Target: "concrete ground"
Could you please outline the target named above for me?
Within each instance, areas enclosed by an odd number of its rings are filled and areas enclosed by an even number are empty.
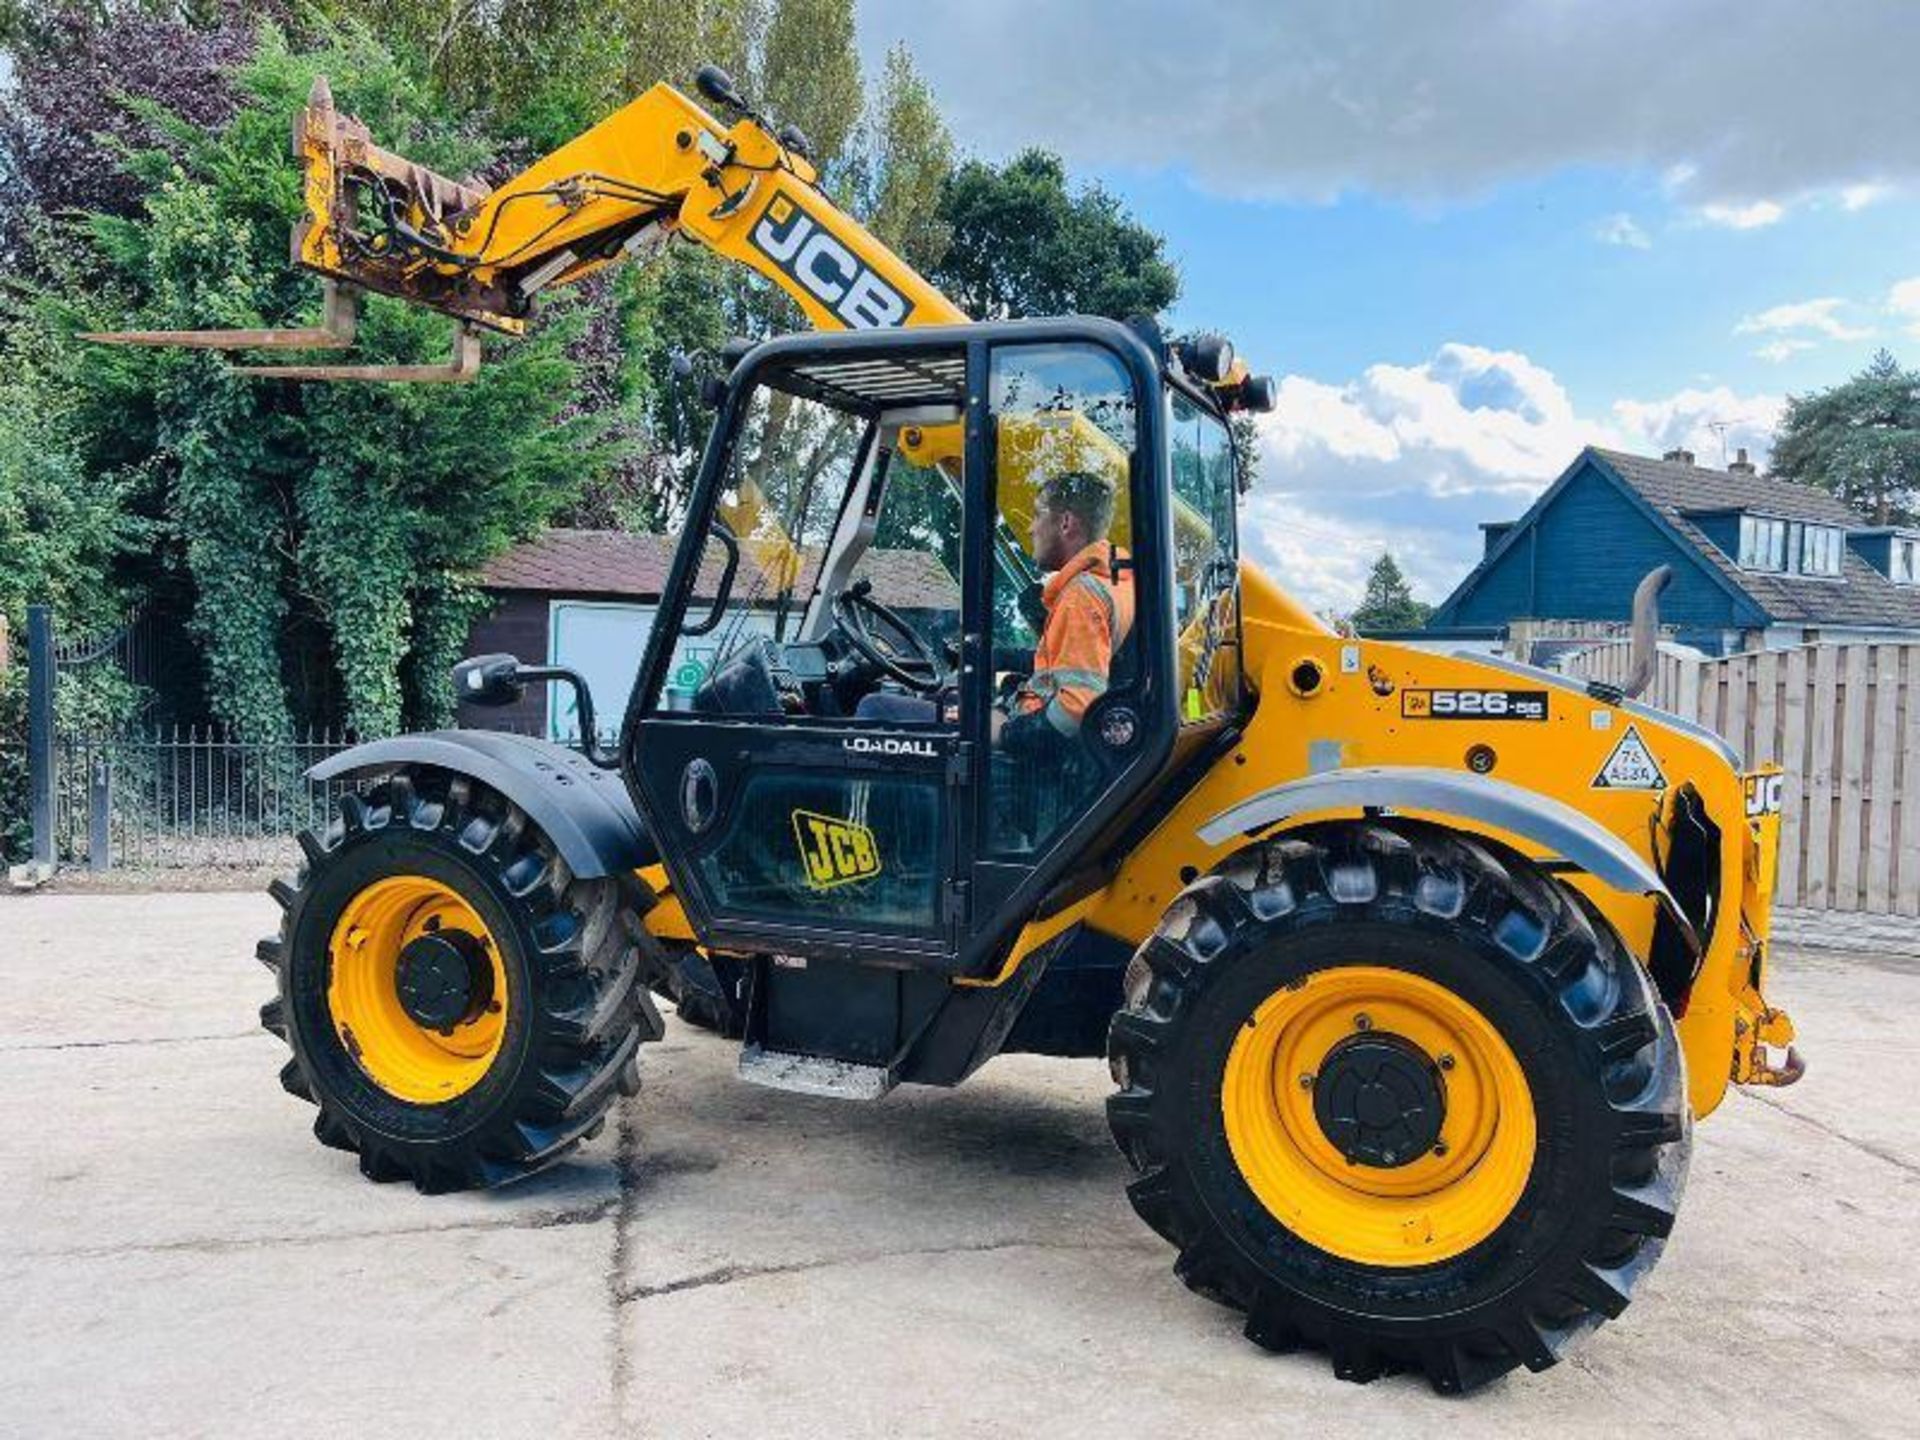
[[[1130,1213],[1100,1107],[1108,1082],[1099,1063],[1002,1058],[959,1092],[903,1090],[869,1108],[756,1090],[733,1079],[731,1046],[676,1025],[647,1054],[647,1089],[580,1159],[509,1193],[431,1199],[362,1181],[351,1160],[312,1141],[309,1110],[276,1085],[283,1049],[254,1023],[268,978],[248,957],[275,917],[266,899],[246,893],[0,897],[0,1433],[11,1435],[943,1435],[1216,1434],[1337,1436],[1611,1434],[1642,1425],[1666,1434],[1913,1434],[1920,1381],[1920,964],[1827,954],[1786,957],[1775,988],[1799,1020],[1812,1071],[1794,1091],[1734,1097],[1701,1128],[1686,1204],[1667,1256],[1631,1310],[1548,1375],[1511,1377],[1464,1401],[1441,1401],[1408,1376],[1360,1388],[1334,1381],[1322,1356],[1269,1357],[1241,1341],[1235,1319],[1177,1284],[1166,1248]]]

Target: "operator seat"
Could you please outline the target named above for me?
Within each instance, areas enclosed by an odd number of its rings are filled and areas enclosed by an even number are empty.
[[[690,709],[699,713],[734,716],[784,714],[784,709],[772,676],[767,647],[771,642],[760,639],[745,647],[714,670],[694,692]]]

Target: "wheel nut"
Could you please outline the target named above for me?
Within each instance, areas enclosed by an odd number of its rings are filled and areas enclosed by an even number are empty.
[[[1353,1023],[1355,1029],[1362,1032],[1371,1030],[1373,1022],[1368,1014],[1362,1012],[1355,1015]]]
[[[1315,1082],[1315,1078],[1313,1074],[1309,1073],[1302,1073],[1298,1078],[1299,1087],[1305,1090],[1310,1090],[1313,1086]]]
[[[1432,1153],[1437,1157],[1443,1157],[1448,1153],[1449,1147],[1445,1142],[1438,1142],[1433,1146]]]
[[[1444,1071],[1449,1071],[1455,1068],[1456,1061],[1451,1053],[1444,1053],[1438,1059],[1438,1066]]]

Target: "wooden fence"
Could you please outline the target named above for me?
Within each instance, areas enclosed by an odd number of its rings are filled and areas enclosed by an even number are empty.
[[[1920,643],[1807,646],[1709,659],[1679,647],[1662,645],[1656,675],[1642,701],[1712,728],[1740,751],[1747,765],[1776,762],[1787,771],[1777,897],[1781,905],[1920,917]],[[1628,671],[1628,646],[1614,641],[1571,656],[1561,663],[1568,675],[1620,683]]]

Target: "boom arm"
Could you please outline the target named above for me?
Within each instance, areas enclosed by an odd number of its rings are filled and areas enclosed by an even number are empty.
[[[89,336],[106,342],[208,348],[341,348],[352,343],[359,291],[387,294],[446,313],[458,322],[455,363],[447,367],[307,366],[250,367],[249,373],[311,379],[467,379],[478,367],[477,326],[513,335],[523,331],[535,295],[627,258],[647,255],[680,234],[760,273],[791,295],[814,327],[825,330],[966,322],[966,314],[819,190],[817,172],[793,132],[775,133],[748,109],[729,127],[664,82],[496,188],[450,180],[375,145],[364,123],[337,111],[323,78],[294,124],[294,152],[305,168],[304,216],[293,231],[293,259],[330,282],[323,325],[294,331],[135,332]],[[731,96],[726,77],[708,71],[702,88]]]

